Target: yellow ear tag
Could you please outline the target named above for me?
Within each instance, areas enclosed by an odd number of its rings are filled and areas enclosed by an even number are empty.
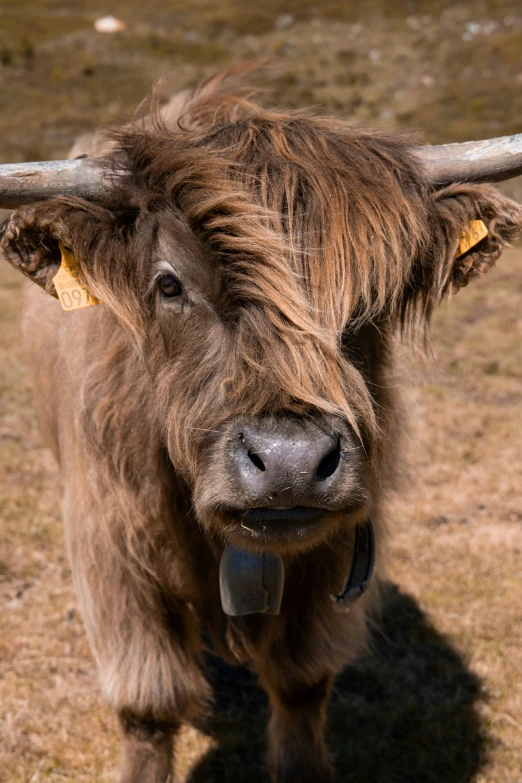
[[[59,246],[61,253],[61,265],[59,270],[52,280],[54,284],[63,310],[70,311],[98,304],[101,302],[90,294],[83,284],[79,282],[78,275],[78,264],[74,254],[60,243]]]
[[[460,240],[458,252],[456,257],[457,259],[477,244],[488,235],[488,231],[483,221],[480,220],[469,221],[467,228],[463,230]]]

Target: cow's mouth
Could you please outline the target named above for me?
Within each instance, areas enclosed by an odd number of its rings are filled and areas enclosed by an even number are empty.
[[[328,513],[327,509],[318,507],[298,506],[274,506],[270,507],[252,507],[242,512],[240,526],[237,532],[248,540],[254,540],[259,544],[263,542],[269,546],[273,543],[287,543],[291,546],[299,539],[307,538],[320,528],[323,520]]]
[[[318,516],[324,513],[325,509],[315,507],[297,506],[289,507],[280,506],[276,507],[256,507],[246,510],[243,516],[244,520],[259,522],[286,520],[307,520]]]

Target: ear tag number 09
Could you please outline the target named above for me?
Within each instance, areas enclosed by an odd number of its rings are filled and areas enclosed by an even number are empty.
[[[60,243],[59,247],[61,252],[61,265],[59,270],[53,279],[53,282],[63,309],[69,311],[91,306],[100,303],[93,295],[92,296],[78,278],[78,264],[72,252]]]

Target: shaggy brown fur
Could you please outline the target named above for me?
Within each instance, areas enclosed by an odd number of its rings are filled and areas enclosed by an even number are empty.
[[[190,720],[210,697],[200,663],[202,626],[210,629],[221,655],[251,666],[270,697],[269,766],[277,783],[328,781],[331,773],[323,738],[325,711],[333,677],[365,644],[365,612],[375,597],[375,587],[347,615],[334,612],[329,596],[342,588],[349,567],[354,525],[372,514],[381,552],[382,532],[379,505],[393,466],[398,419],[389,379],[396,333],[424,334],[435,304],[492,265],[522,226],[522,209],[489,186],[457,184],[433,191],[411,150],[413,139],[404,134],[355,130],[342,120],[266,110],[242,97],[225,93],[226,80],[220,75],[168,107],[97,142],[109,165],[122,170],[100,204],[64,197],[17,210],[6,226],[2,245],[9,260],[50,294],[60,261],[58,242],[69,245],[78,259],[85,284],[104,305],[70,314],[34,287],[29,293],[24,321],[44,430],[63,468],[66,535],[79,602],[106,695],[120,715],[125,737],[123,781],[159,783],[168,776],[171,735],[180,721]],[[251,499],[235,481],[229,457],[230,444],[245,421],[273,432],[316,428],[342,433],[342,476],[324,500],[325,516],[302,537],[252,535],[240,525]],[[248,547],[281,551],[286,565],[286,585],[281,615],[225,618],[220,608],[217,573],[220,554],[227,539]],[[460,233],[470,219],[484,219],[490,235],[455,262]],[[167,261],[185,289],[175,303],[163,300],[156,283]],[[299,491],[292,485],[279,492],[277,503],[295,506]]]

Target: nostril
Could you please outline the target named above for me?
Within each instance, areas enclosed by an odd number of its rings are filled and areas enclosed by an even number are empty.
[[[266,469],[264,464],[260,457],[256,453],[249,450],[247,453],[250,460],[254,465],[257,468],[261,471],[264,472]]]
[[[340,438],[338,438],[336,445],[321,461],[316,472],[316,477],[319,481],[323,481],[332,476],[338,468],[341,456],[341,447]]]

